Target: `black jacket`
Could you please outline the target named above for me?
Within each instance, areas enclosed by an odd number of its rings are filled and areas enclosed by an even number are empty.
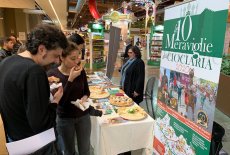
[[[35,63],[30,59],[22,57],[18,55],[15,55],[3,60],[0,64],[0,111],[4,123],[5,131],[10,138],[15,141],[23,139],[34,135],[44,131],[50,128],[55,126],[56,112],[57,103],[49,103],[49,98],[50,92],[48,80],[45,72],[42,67]]]
[[[144,82],[145,78],[145,65],[143,60],[141,59],[136,59],[126,71],[126,75],[124,83],[124,90],[126,94],[130,97],[138,104],[143,101]],[[133,96],[134,91],[138,93],[140,95],[136,97]]]
[[[0,63],[4,58],[8,57],[12,55],[11,51],[9,51],[5,49],[0,49]]]

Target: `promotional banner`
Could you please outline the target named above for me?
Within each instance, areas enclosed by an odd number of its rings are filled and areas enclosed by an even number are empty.
[[[155,154],[166,155],[209,155],[212,131],[218,86],[219,81],[219,77],[223,51],[229,0],[197,0],[187,2],[170,7],[165,10],[163,42],[162,48],[160,74],[160,79],[158,89],[158,100],[156,112],[156,121],[154,129],[154,141],[153,145]]]
[[[110,79],[112,79],[112,77],[114,70],[115,65],[114,65],[116,61],[118,51],[119,47],[119,43],[120,39],[121,29],[117,27],[112,26],[110,27],[109,42],[109,50],[107,55],[106,72],[106,76]]]

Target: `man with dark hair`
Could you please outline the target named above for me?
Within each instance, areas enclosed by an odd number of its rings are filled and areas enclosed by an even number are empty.
[[[35,28],[29,35],[26,45],[26,50],[18,55],[14,55],[2,61],[0,65],[0,112],[2,116],[8,142],[21,140],[33,136],[51,128],[55,126],[56,112],[56,108],[63,94],[63,88],[59,87],[58,91],[53,95],[54,97],[50,104],[49,96],[50,94],[49,83],[45,72],[43,66],[59,61],[59,57],[68,44],[66,37],[61,30],[53,26],[46,25],[42,25]],[[36,154],[49,155],[56,154],[55,148],[53,142],[36,151]]]
[[[19,48],[22,44],[17,38],[17,36],[12,34],[10,37],[12,39],[13,43],[14,44],[12,53],[15,54],[17,53]]]
[[[9,38],[2,38],[0,42],[0,47],[1,45],[2,49],[0,49],[0,62],[5,58],[12,55],[11,51],[13,50],[13,45],[14,45],[12,40]]]

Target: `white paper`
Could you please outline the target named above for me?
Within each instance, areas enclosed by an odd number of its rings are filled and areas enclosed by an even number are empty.
[[[81,103],[81,100],[77,99],[79,100],[73,101],[70,102],[79,108],[83,111],[84,111],[89,108],[89,106],[93,103],[91,99],[88,99],[87,102]]]
[[[50,90],[51,91],[62,86],[62,83],[57,83],[59,84],[53,83],[50,85]],[[54,98],[52,93],[50,91],[50,101],[52,103]]]
[[[50,91],[51,91],[62,86],[62,83],[57,83],[59,84],[53,83],[50,85]]]
[[[45,131],[39,134],[26,138],[22,140],[17,141],[9,143],[6,143],[6,146],[9,153],[9,155],[17,155],[30,154],[38,150],[48,144],[56,140],[55,134],[54,132],[54,128],[52,128],[50,129]]]

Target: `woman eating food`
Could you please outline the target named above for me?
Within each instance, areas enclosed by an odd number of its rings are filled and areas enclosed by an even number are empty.
[[[79,99],[82,104],[87,101],[90,94],[85,70],[80,66],[78,65],[80,61],[79,55],[79,51],[75,44],[69,41],[69,45],[65,51],[63,51],[61,58],[61,65],[57,68],[51,69],[53,70],[48,71],[48,77],[53,76],[60,79],[61,82],[64,89],[63,97],[61,99],[59,104],[57,108],[57,127],[56,125],[58,135],[57,141],[59,148],[60,154],[71,155],[76,154],[75,147],[75,136],[76,134],[78,147],[79,155],[90,155],[90,138],[91,128],[90,115],[99,116],[103,115],[101,111],[95,110],[91,105],[87,110],[83,111],[75,105],[70,102]]]

